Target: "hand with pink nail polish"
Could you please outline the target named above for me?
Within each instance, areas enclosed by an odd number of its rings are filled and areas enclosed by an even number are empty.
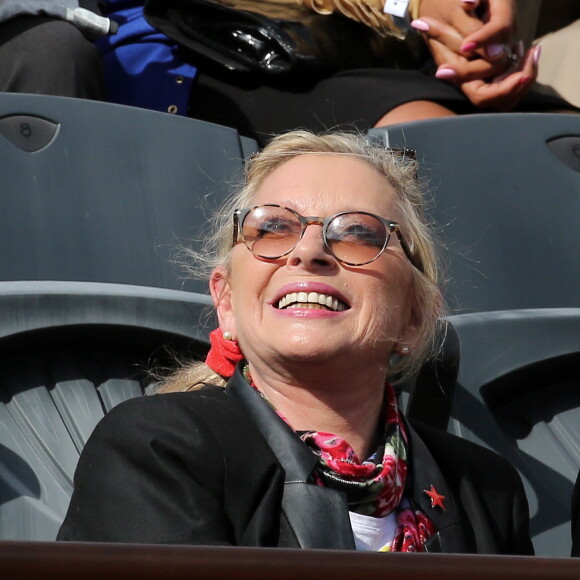
[[[516,0],[486,0],[479,6],[479,15],[483,24],[479,29],[466,36],[464,50],[466,54],[474,53],[478,49],[484,49],[485,53],[481,55],[494,61],[503,57],[503,45],[512,43],[516,30]]]
[[[477,79],[490,79],[498,76],[506,70],[507,62],[493,62],[494,59],[484,59],[476,61],[477,57],[486,57],[482,49],[480,55],[474,54],[478,46],[474,43],[465,43],[465,37],[480,29],[484,24],[478,15],[477,11],[486,7],[487,0],[477,0],[473,2],[462,0],[422,0],[418,10],[420,18],[413,21],[411,25],[423,35],[439,69],[447,68],[455,71],[454,80],[461,82]],[[447,73],[439,73],[438,78],[453,78]],[[495,52],[503,52],[502,46],[498,46]],[[470,56],[465,54],[470,51],[474,53]]]
[[[531,51],[525,52],[520,44],[514,41],[515,0],[422,0],[419,9],[419,18],[412,23],[413,28],[422,34],[438,67],[435,76],[442,81],[451,82],[460,88],[471,102],[478,107],[508,110],[517,104],[531,86],[537,74],[537,64],[530,60]]]
[[[503,61],[499,64],[506,67],[504,45],[513,43],[515,25],[515,0],[422,0],[419,6],[420,31],[426,33],[425,37],[432,52],[434,48],[430,41],[435,40],[456,54],[472,59],[478,56],[492,62]],[[434,56],[439,65],[438,56],[435,52]]]
[[[458,76],[457,75],[456,71],[450,68],[446,67],[439,67],[435,74],[435,77],[441,80],[449,80],[454,79]]]

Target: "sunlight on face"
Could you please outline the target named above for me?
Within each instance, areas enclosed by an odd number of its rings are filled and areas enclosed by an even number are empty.
[[[413,300],[411,265],[393,235],[383,254],[366,266],[350,267],[338,262],[324,246],[320,225],[309,225],[302,238],[289,254],[276,260],[257,259],[244,244],[238,244],[232,251],[231,273],[224,298],[217,307],[222,325],[232,331],[250,363],[268,365],[353,360],[362,365],[375,364],[386,365],[395,341],[407,338],[414,328],[410,323]],[[343,211],[366,211],[394,221],[398,220],[394,190],[383,176],[365,161],[349,156],[333,154],[307,154],[289,160],[267,177],[257,191],[253,204],[273,203],[287,206],[303,215],[325,217]]]

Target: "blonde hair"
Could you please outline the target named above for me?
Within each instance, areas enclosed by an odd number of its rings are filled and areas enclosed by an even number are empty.
[[[191,275],[208,279],[213,269],[218,266],[229,267],[233,238],[233,213],[235,209],[249,206],[264,180],[279,167],[292,158],[306,154],[342,154],[362,159],[379,172],[394,189],[401,218],[399,222],[417,268],[412,268],[416,306],[415,321],[418,327],[418,338],[411,354],[390,362],[388,370],[388,379],[394,383],[410,376],[436,351],[437,322],[445,309],[439,286],[439,262],[432,233],[425,219],[424,198],[421,185],[416,177],[417,167],[414,159],[370,142],[366,136],[348,133],[315,134],[305,131],[293,131],[274,138],[266,147],[247,162],[243,185],[228,198],[212,219],[210,232],[199,249],[187,249],[185,254]],[[166,392],[190,390],[201,387],[205,382],[224,386],[226,381],[201,362],[192,362],[182,366],[158,385],[155,392]]]

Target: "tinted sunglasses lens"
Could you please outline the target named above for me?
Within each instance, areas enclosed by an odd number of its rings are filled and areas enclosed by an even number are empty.
[[[298,218],[288,209],[272,206],[258,206],[250,211],[245,218],[242,225],[242,235],[245,245],[257,256],[268,259],[274,259],[282,256],[291,251],[301,236],[301,224]]]
[[[371,262],[379,256],[386,246],[390,235],[384,224],[374,216],[361,213],[346,213],[338,216],[329,223],[326,233],[327,244],[336,258],[351,265],[363,265]]]

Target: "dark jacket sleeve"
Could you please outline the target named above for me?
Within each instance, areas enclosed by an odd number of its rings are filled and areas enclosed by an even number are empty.
[[[219,441],[188,399],[176,395],[137,398],[121,404],[104,417],[85,446],[76,470],[74,490],[67,515],[58,535],[58,540],[157,543],[228,544],[235,542],[232,526],[224,511],[224,460]]]
[[[467,475],[459,484],[458,491],[461,495],[463,504],[470,517],[477,553],[491,553],[511,555],[534,555],[534,550],[529,531],[529,507],[521,479],[514,467],[502,457],[487,449],[471,444],[474,449],[466,450]]]
[[[507,460],[490,450],[466,441],[461,441],[472,447],[468,470],[472,485],[465,485],[463,491],[465,507],[476,515],[472,518],[478,553],[493,553],[509,555],[533,555],[534,551],[529,529],[529,508],[522,481],[518,472]],[[486,548],[495,545],[491,551]]]
[[[572,549],[571,556],[580,557],[580,472],[579,472],[573,492],[571,510],[572,540]]]

